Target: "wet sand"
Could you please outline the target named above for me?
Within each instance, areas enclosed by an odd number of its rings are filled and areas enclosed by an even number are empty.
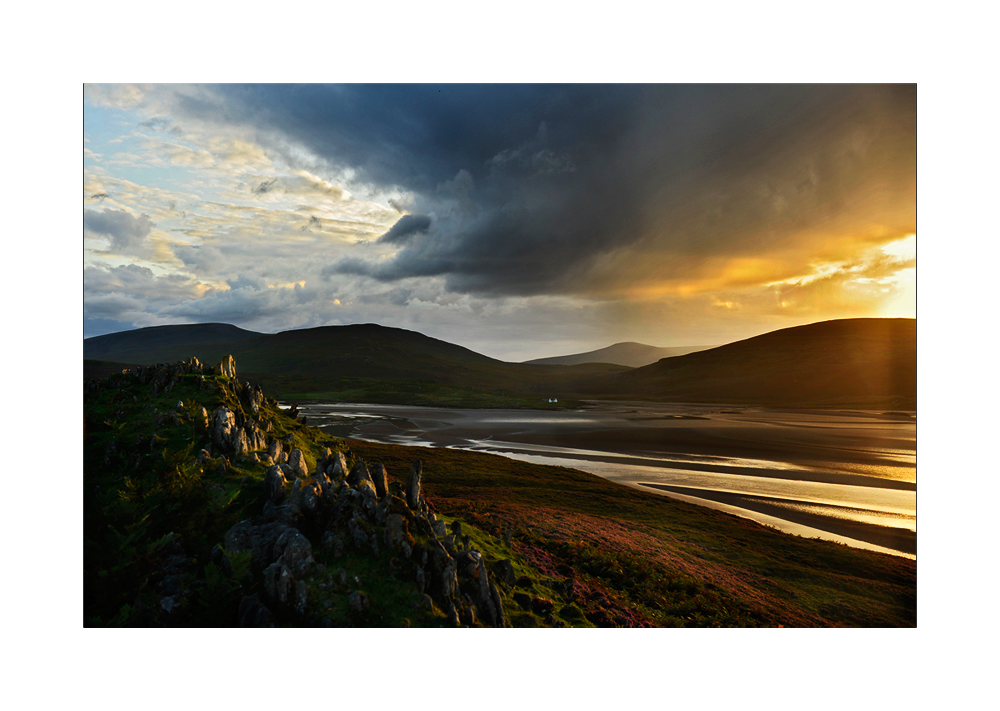
[[[806,505],[810,502],[799,502],[763,497],[749,497],[733,493],[642,482],[638,482],[643,486],[713,501],[779,518],[844,537],[864,541],[883,547],[915,555],[917,551],[916,532],[907,529],[882,526],[847,519],[815,514],[789,507],[789,503]]]
[[[916,413],[845,410],[799,410],[651,403],[591,402],[576,411],[471,410],[393,406],[299,403],[310,423],[338,436],[401,444],[463,448],[499,453],[528,460],[571,466],[649,491],[701,501],[706,505],[732,507],[751,518],[784,521],[828,533],[837,540],[855,540],[913,555],[915,551]]]

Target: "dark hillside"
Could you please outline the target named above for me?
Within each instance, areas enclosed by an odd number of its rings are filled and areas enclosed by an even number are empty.
[[[209,344],[230,345],[263,335],[223,323],[185,324],[150,327],[93,337],[84,340],[84,359],[115,361],[148,364],[158,361],[148,357],[148,353],[162,353],[161,361],[175,361],[188,357],[192,354],[180,355],[176,353],[191,351],[191,346],[203,346]]]
[[[543,397],[574,390],[579,385],[625,370],[621,365],[593,364],[569,367],[506,363],[459,346],[412,331],[369,324],[289,330],[275,334],[252,334],[235,341],[211,340],[209,333],[200,339],[193,338],[189,327],[164,327],[154,337],[141,331],[98,337],[105,340],[93,345],[94,338],[85,340],[85,358],[150,365],[196,357],[204,362],[218,362],[224,355],[233,354],[240,369],[276,397],[337,397],[342,400],[504,406],[522,406],[539,403]]]
[[[823,322],[776,331],[709,350],[668,359],[616,376],[594,386],[591,393],[608,397],[629,397],[672,401],[746,403],[777,405],[819,405],[916,407],[916,321],[912,319],[846,319]]]

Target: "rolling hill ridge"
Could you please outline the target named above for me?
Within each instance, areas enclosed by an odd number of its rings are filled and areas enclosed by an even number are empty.
[[[274,334],[259,334],[223,324],[158,327],[84,339],[85,372],[101,367],[99,361],[145,365],[195,358],[212,363],[231,353],[242,371],[271,395],[284,398],[335,398],[341,401],[483,407],[538,407],[552,395],[571,402],[583,399],[622,399],[783,406],[823,406],[916,408],[916,323],[914,319],[870,319],[836,320],[783,329],[722,346],[663,359],[640,368],[604,363],[557,365],[536,362],[507,363],[414,331],[368,324],[290,330]]]
[[[620,342],[604,348],[582,353],[536,359],[525,361],[526,364],[547,365],[574,365],[588,363],[608,363],[636,368],[651,364],[661,359],[709,349],[716,346],[657,347],[635,342]]]
[[[591,389],[591,394],[611,397],[647,393],[647,400],[672,401],[747,403],[769,405],[916,406],[916,320],[883,318],[834,320],[779,330],[709,350],[671,358],[609,378]]]

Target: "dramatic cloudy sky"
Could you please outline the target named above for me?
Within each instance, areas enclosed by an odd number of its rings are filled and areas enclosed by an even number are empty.
[[[160,324],[220,321],[263,332],[368,321],[415,330],[513,361],[591,349],[627,339],[657,345],[717,344],[815,320],[857,316],[916,316],[916,90],[914,86],[480,85],[86,85],[84,95],[84,336]]]

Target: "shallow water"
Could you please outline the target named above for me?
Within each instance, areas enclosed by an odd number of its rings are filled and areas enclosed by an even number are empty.
[[[592,402],[577,411],[477,410],[313,402],[298,404],[310,424],[342,437],[414,446],[441,446],[489,452],[536,463],[574,467],[636,488],[728,511],[799,535],[824,538],[855,546],[916,557],[916,418],[905,414],[858,411],[799,411],[725,406]]]

